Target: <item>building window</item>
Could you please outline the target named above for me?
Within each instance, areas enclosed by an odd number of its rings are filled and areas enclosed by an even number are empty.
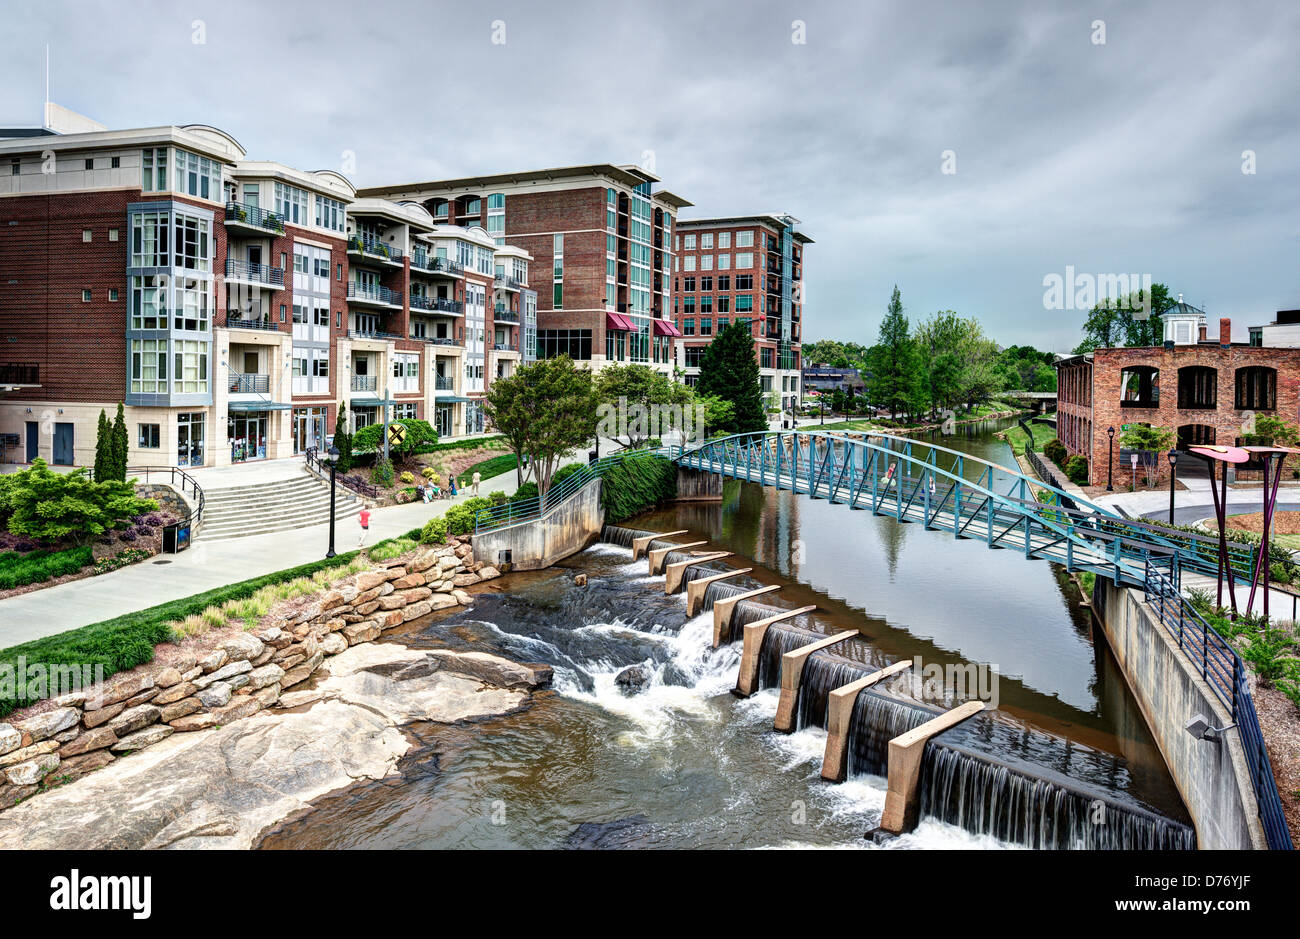
[[[84,170],[94,170],[94,162],[93,158],[85,158],[84,163]]]
[[[682,323],[682,331],[684,335],[691,336],[695,335],[695,320],[692,318],[685,318]]]
[[[711,336],[713,332],[713,324],[712,317],[705,316],[700,318],[700,336]]]
[[[736,247],[753,247],[753,230],[741,231],[736,233]]]
[[[751,312],[753,309],[753,295],[741,295],[735,297],[735,312]]]
[[[108,288],[108,298],[110,302],[117,302],[119,299],[119,293],[118,288]]]
[[[16,176],[20,175],[21,169],[21,162],[18,158],[11,159],[11,175]]]
[[[561,355],[566,355],[575,360],[590,360],[592,355],[592,331],[588,329],[540,329],[537,334],[537,350],[539,358],[549,358]]]
[[[176,341],[174,345],[174,391],[180,394],[205,394],[209,391],[208,374],[208,343],[197,341]]]
[[[167,340],[131,340],[131,389],[132,393],[155,394],[165,394],[167,390]]]
[[[713,289],[713,278],[710,276],[702,276],[700,279],[700,290],[704,292],[711,292]]]
[[[735,275],[735,289],[738,291],[747,291],[753,289],[753,274],[738,275]]]
[[[108,240],[111,242],[117,242],[119,239],[119,229],[115,228],[108,229]]]
[[[276,212],[284,221],[296,225],[305,225],[307,221],[307,191],[278,182],[275,185],[275,200]]]
[[[110,158],[110,166],[115,169],[120,167],[120,156],[114,156]]]
[[[162,192],[167,190],[167,148],[145,148],[142,155],[142,189],[147,192],[152,191]]]
[[[745,252],[735,254],[735,269],[747,269],[753,267],[753,254]]]
[[[722,249],[731,248],[731,232],[721,232],[718,236],[718,247]]]
[[[1263,366],[1251,366],[1237,369],[1235,375],[1236,394],[1235,406],[1237,410],[1274,410],[1276,406],[1276,369]]]
[[[320,195],[315,195],[315,222],[318,227],[342,233],[345,229],[345,208],[342,202]]]
[[[563,266],[564,236],[556,233],[553,237],[553,254],[554,258],[553,273],[553,309],[559,310],[563,308]]]
[[[82,302],[91,302],[92,298],[92,290],[88,288],[84,288],[82,292]]]
[[[93,238],[93,231],[89,229],[82,230],[82,239],[83,243],[88,243],[92,242]]]
[[[1213,426],[1196,424],[1187,424],[1179,427],[1177,431],[1177,446],[1181,451],[1193,446],[1213,446],[1216,441],[1216,430]]]
[[[195,197],[205,199],[216,198],[221,191],[221,166],[215,161],[177,148],[175,152],[175,191]]]
[[[138,424],[138,440],[137,444],[139,448],[156,449],[160,447],[160,424]]]
[[[688,292],[694,292],[696,288],[696,278],[692,276],[682,278],[683,291]]]
[[[1159,370],[1150,366],[1134,366],[1122,370],[1120,383],[1121,393],[1121,407],[1136,408],[1154,408],[1159,406]]]
[[[1217,369],[1205,366],[1188,366],[1178,370],[1178,408],[1183,409],[1215,409],[1217,405]]]
[[[696,246],[696,236],[692,234],[685,235],[684,248],[686,250],[694,250]]]
[[[682,270],[690,272],[696,270],[696,255],[686,255],[681,259],[682,263]]]
[[[714,237],[712,233],[703,233],[700,238],[700,246],[701,250],[711,250],[714,245]]]

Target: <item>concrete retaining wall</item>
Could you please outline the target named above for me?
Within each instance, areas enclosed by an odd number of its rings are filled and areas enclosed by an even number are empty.
[[[1099,576],[1093,595],[1105,635],[1193,820],[1200,849],[1267,849],[1266,842],[1243,748],[1236,730],[1225,731],[1220,740],[1197,740],[1185,730],[1185,723],[1197,714],[1205,714],[1218,728],[1231,724],[1231,716],[1146,603],[1142,590],[1119,587]]]
[[[545,568],[568,556],[583,550],[599,538],[603,526],[604,514],[600,499],[602,482],[598,477],[543,519],[535,519],[487,532],[477,533],[473,536],[474,557],[483,563],[501,567],[508,563],[511,570],[536,570]],[[510,561],[504,559],[508,550]]]
[[[720,501],[723,497],[723,476],[678,466],[677,472],[677,490],[676,501]]]

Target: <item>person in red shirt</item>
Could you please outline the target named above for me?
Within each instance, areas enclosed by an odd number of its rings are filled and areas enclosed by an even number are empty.
[[[370,518],[371,514],[369,508],[363,507],[359,514],[360,532],[358,543],[359,548],[364,546],[368,531]]]

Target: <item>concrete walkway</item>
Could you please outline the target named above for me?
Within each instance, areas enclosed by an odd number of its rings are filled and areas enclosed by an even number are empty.
[[[101,621],[247,579],[323,559],[328,546],[328,523],[311,527],[242,538],[204,542],[200,536],[189,549],[177,555],[166,555],[116,571],[0,600],[0,649]],[[453,499],[373,509],[367,544],[406,533],[472,496],[466,492]],[[356,548],[361,527],[356,516],[339,521],[336,528],[336,552],[342,553]],[[498,489],[512,495],[516,489],[516,471],[480,481],[480,496]],[[267,473],[278,469],[268,465]]]

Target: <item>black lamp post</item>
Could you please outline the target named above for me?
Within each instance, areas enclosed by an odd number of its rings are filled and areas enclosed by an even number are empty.
[[[323,455],[330,467],[331,490],[330,497],[329,545],[326,557],[331,558],[335,556],[336,481],[336,473],[339,451],[335,445],[331,445]]]
[[[1113,491],[1112,476],[1113,478],[1113,445],[1115,430],[1113,426],[1107,428],[1108,442],[1108,468],[1107,491]]]
[[[1174,523],[1176,477],[1177,452],[1172,449],[1168,454],[1168,460],[1171,472],[1170,485],[1170,502],[1169,523],[1172,527]]]

